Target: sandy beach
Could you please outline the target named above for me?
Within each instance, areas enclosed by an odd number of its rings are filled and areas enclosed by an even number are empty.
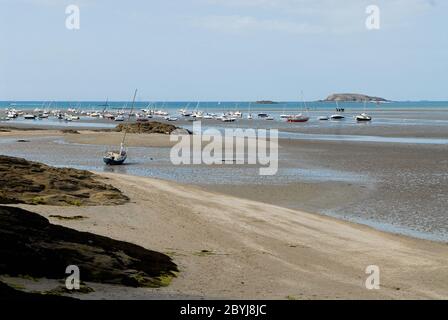
[[[47,217],[51,215],[73,216],[80,214],[89,218],[79,221],[66,221],[50,218],[51,223],[59,224],[82,231],[86,231],[133,243],[169,254],[179,266],[180,273],[170,286],[162,289],[124,290],[120,298],[125,298],[160,295],[178,297],[182,295],[213,298],[276,299],[430,299],[448,299],[448,246],[442,244],[383,233],[367,227],[340,221],[330,218],[206,191],[202,189],[160,180],[114,174],[102,174],[107,182],[122,190],[131,200],[130,204],[111,207],[66,208],[42,206],[23,206]],[[381,271],[381,290],[367,290],[365,286],[367,265],[378,265]],[[116,297],[121,294],[117,290],[112,292]]]
[[[40,130],[24,131],[0,132],[2,152],[14,156],[21,156],[53,165],[74,167],[96,171],[110,184],[117,188],[130,198],[130,203],[117,206],[71,207],[19,205],[49,219],[51,223],[124,241],[167,254],[179,266],[179,274],[168,287],[155,289],[135,288],[88,283],[96,292],[78,297],[85,299],[199,299],[203,298],[268,299],[448,299],[448,248],[445,242],[435,242],[382,232],[364,225],[350,222],[364,202],[371,211],[359,211],[361,216],[371,214],[384,222],[391,217],[397,219],[394,202],[399,202],[410,226],[422,221],[417,201],[427,201],[427,213],[430,207],[435,212],[428,218],[441,220],[445,200],[432,197],[446,192],[444,184],[435,179],[445,166],[446,147],[436,145],[416,145],[377,142],[367,145],[346,141],[311,141],[280,139],[280,176],[266,183],[250,178],[250,168],[197,166],[185,171],[172,165],[168,158],[171,143],[167,134],[128,134],[128,144],[134,158],[140,157],[140,163],[132,162],[120,168],[105,168],[96,164],[103,148],[119,144],[122,133],[81,130],[77,133],[64,133],[59,130]],[[366,266],[377,265],[381,272],[381,290],[366,290],[365,283],[367,277]],[[409,173],[427,179],[413,186],[408,185],[406,193],[393,191],[408,183]],[[328,217],[335,208],[348,215]],[[437,224],[428,229],[443,232],[444,224]],[[30,290],[39,285],[25,283]],[[81,215],[83,219],[62,219]],[[431,160],[426,157],[427,151],[433,154]],[[51,289],[52,283],[40,285]],[[383,153],[380,159],[374,156],[379,152]],[[433,184],[432,193],[426,188]],[[298,178],[291,181],[291,173]]]

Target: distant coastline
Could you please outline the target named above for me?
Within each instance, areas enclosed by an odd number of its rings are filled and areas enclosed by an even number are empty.
[[[279,103],[274,101],[268,100],[259,100],[261,101],[256,101],[256,104],[277,104]]]

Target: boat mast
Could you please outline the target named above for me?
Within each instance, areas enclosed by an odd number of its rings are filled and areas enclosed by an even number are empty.
[[[107,96],[105,104],[101,106],[103,106],[104,107],[102,112],[104,115],[104,113],[109,105],[108,104],[108,98]]]
[[[125,127],[125,133],[124,133],[122,141],[121,146],[124,146],[125,141],[128,130],[130,118],[133,111],[136,97],[137,93],[138,90],[136,88],[135,91],[132,104],[131,110],[128,116],[127,123],[127,125]]]
[[[302,89],[301,91],[302,107],[302,112],[303,112],[307,109],[306,104],[304,98],[304,94]]]

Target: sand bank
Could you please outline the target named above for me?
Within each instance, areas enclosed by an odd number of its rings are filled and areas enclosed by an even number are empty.
[[[180,269],[179,277],[174,280],[170,286],[156,291],[145,289],[148,295],[187,295],[213,298],[284,299],[291,298],[300,299],[435,298],[448,298],[448,245],[383,233],[370,228],[312,214],[207,191],[199,188],[153,179],[113,174],[100,174],[131,198],[131,203],[120,206],[106,207],[68,208],[41,206],[33,207],[23,206],[48,218],[53,223],[117,239],[169,254]],[[381,271],[381,290],[367,290],[365,286],[365,268],[370,265],[378,265]],[[88,218],[81,220],[64,220],[51,218],[50,215],[74,216],[81,214]],[[126,289],[121,298],[128,298],[134,294]]]

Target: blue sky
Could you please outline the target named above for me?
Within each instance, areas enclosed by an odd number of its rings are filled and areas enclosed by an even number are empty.
[[[106,96],[113,100],[129,100],[134,88],[139,88],[141,100],[255,100],[262,99],[285,100],[299,100],[302,89],[307,100],[320,99],[334,92],[359,92],[397,100],[448,100],[448,35],[448,1],[436,0],[167,0],[132,0],[128,1],[106,0],[0,0],[0,100],[103,100]],[[65,7],[70,4],[79,5],[81,16],[80,30],[72,31],[65,28]],[[365,28],[366,6],[376,4],[381,10],[381,30],[370,31]]]

